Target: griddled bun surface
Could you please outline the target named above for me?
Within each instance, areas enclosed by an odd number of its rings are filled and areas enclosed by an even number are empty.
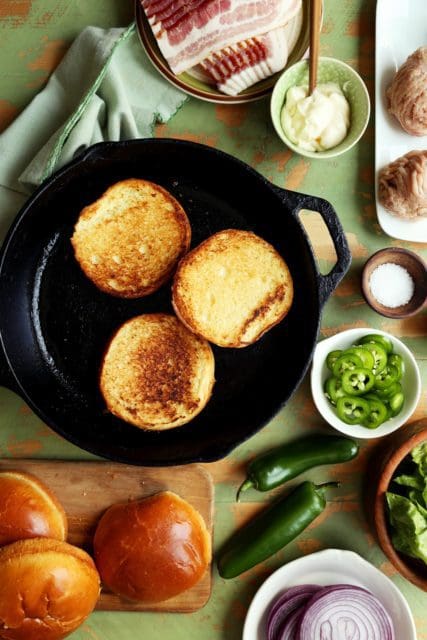
[[[201,411],[209,400],[214,382],[214,356],[208,342],[192,333],[173,315],[159,313],[141,315],[130,320],[120,327],[109,344],[101,368],[100,387],[109,411],[123,420],[143,429],[163,430],[186,424]]]
[[[127,179],[113,185],[96,201],[83,209],[75,226],[74,233],[71,240],[76,258],[85,274],[101,290],[112,295],[125,298],[143,297],[155,291],[171,277],[179,260],[189,248],[191,237],[191,228],[185,212],[177,200],[164,188],[148,181],[137,179]]]
[[[178,316],[190,330],[219,346],[226,347],[244,347],[258,340],[264,333],[283,319],[289,311],[293,297],[293,282],[288,266],[273,246],[252,232],[232,229],[218,232],[203,242],[182,259],[175,274],[173,286],[173,306]]]

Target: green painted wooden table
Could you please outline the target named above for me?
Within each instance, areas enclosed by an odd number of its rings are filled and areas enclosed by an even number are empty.
[[[325,307],[320,334],[325,337],[347,328],[369,326],[385,330],[402,338],[415,354],[422,372],[424,395],[412,419],[426,416],[425,392],[427,379],[426,311],[403,321],[389,320],[375,314],[363,301],[359,284],[361,266],[372,252],[388,245],[404,246],[426,256],[426,245],[398,242],[385,236],[377,225],[374,200],[373,146],[373,120],[359,145],[340,158],[321,163],[307,161],[290,153],[276,136],[270,123],[268,99],[246,106],[218,106],[190,99],[169,124],[158,127],[156,135],[194,140],[220,148],[246,161],[278,185],[324,197],[334,205],[344,226],[353,256],[352,268]],[[293,544],[259,567],[232,581],[223,581],[213,568],[213,588],[210,600],[204,608],[192,614],[95,613],[72,637],[76,640],[127,640],[138,638],[157,640],[200,638],[235,640],[241,637],[242,625],[250,599],[264,578],[284,563],[302,555],[330,546],[355,550],[390,576],[406,597],[414,614],[420,640],[427,637],[426,594],[400,577],[379,549],[364,513],[362,487],[369,455],[375,443],[362,445],[362,452],[354,462],[336,469],[320,469],[310,474],[310,478],[324,481],[340,476],[343,483],[322,517]],[[133,2],[126,0],[0,0],[0,129],[5,128],[43,85],[75,36],[85,25],[124,26],[132,20]],[[307,378],[288,404],[269,425],[224,460],[207,466],[215,481],[215,549],[241,523],[253,515],[265,499],[249,492],[239,506],[234,503],[235,488],[242,480],[245,461],[262,450],[314,430],[330,431],[314,408]],[[372,94],[374,74],[374,40],[375,0],[327,0],[320,52],[345,60],[361,72]],[[15,394],[0,388],[0,456],[72,459],[92,459],[89,455],[64,441],[41,422]],[[315,214],[307,212],[305,219],[320,264],[327,270],[334,261],[331,245]]]

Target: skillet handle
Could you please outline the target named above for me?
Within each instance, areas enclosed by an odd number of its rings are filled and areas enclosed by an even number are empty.
[[[19,386],[12,372],[7,360],[2,342],[0,338],[0,386],[3,386],[19,394]]]
[[[298,193],[290,191],[274,186],[275,191],[287,206],[291,205],[291,212],[300,225],[306,236],[307,234],[299,219],[299,214],[302,209],[307,209],[319,213],[324,221],[331,237],[334,245],[337,257],[337,262],[328,274],[322,275],[316,267],[320,306],[322,307],[326,302],[346,273],[351,263],[351,253],[342,227],[336,212],[329,202],[321,198]]]

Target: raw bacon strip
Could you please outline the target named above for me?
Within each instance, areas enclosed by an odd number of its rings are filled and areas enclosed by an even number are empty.
[[[210,55],[214,51],[218,51],[231,44],[263,34],[282,26],[292,19],[300,9],[302,0],[141,0],[142,6],[146,14],[161,51],[174,73],[178,74],[194,66]]]
[[[228,95],[235,96],[253,84],[270,76],[285,67],[287,61],[288,50],[284,27],[260,36],[248,39],[214,53],[201,62],[199,66],[216,84],[219,90]]]

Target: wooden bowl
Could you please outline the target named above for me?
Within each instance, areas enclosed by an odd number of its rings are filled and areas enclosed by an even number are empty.
[[[423,590],[427,592],[427,565],[417,560],[396,551],[392,544],[386,509],[386,503],[385,494],[389,487],[392,478],[395,474],[397,468],[414,447],[427,439],[427,417],[417,422],[409,425],[402,430],[395,433],[389,440],[386,448],[382,453],[382,460],[379,472],[379,480],[376,487],[373,512],[374,523],[379,543],[384,553],[402,576]]]
[[[398,319],[407,317],[416,314],[426,304],[427,296],[427,270],[426,265],[421,257],[412,252],[402,248],[395,247],[391,247],[379,251],[372,255],[365,264],[362,274],[362,292],[366,301],[374,311],[386,317]],[[374,298],[370,288],[369,281],[374,270],[379,266],[386,263],[392,263],[405,268],[411,277],[414,283],[414,292],[412,297],[408,303],[394,308],[384,306]]]

